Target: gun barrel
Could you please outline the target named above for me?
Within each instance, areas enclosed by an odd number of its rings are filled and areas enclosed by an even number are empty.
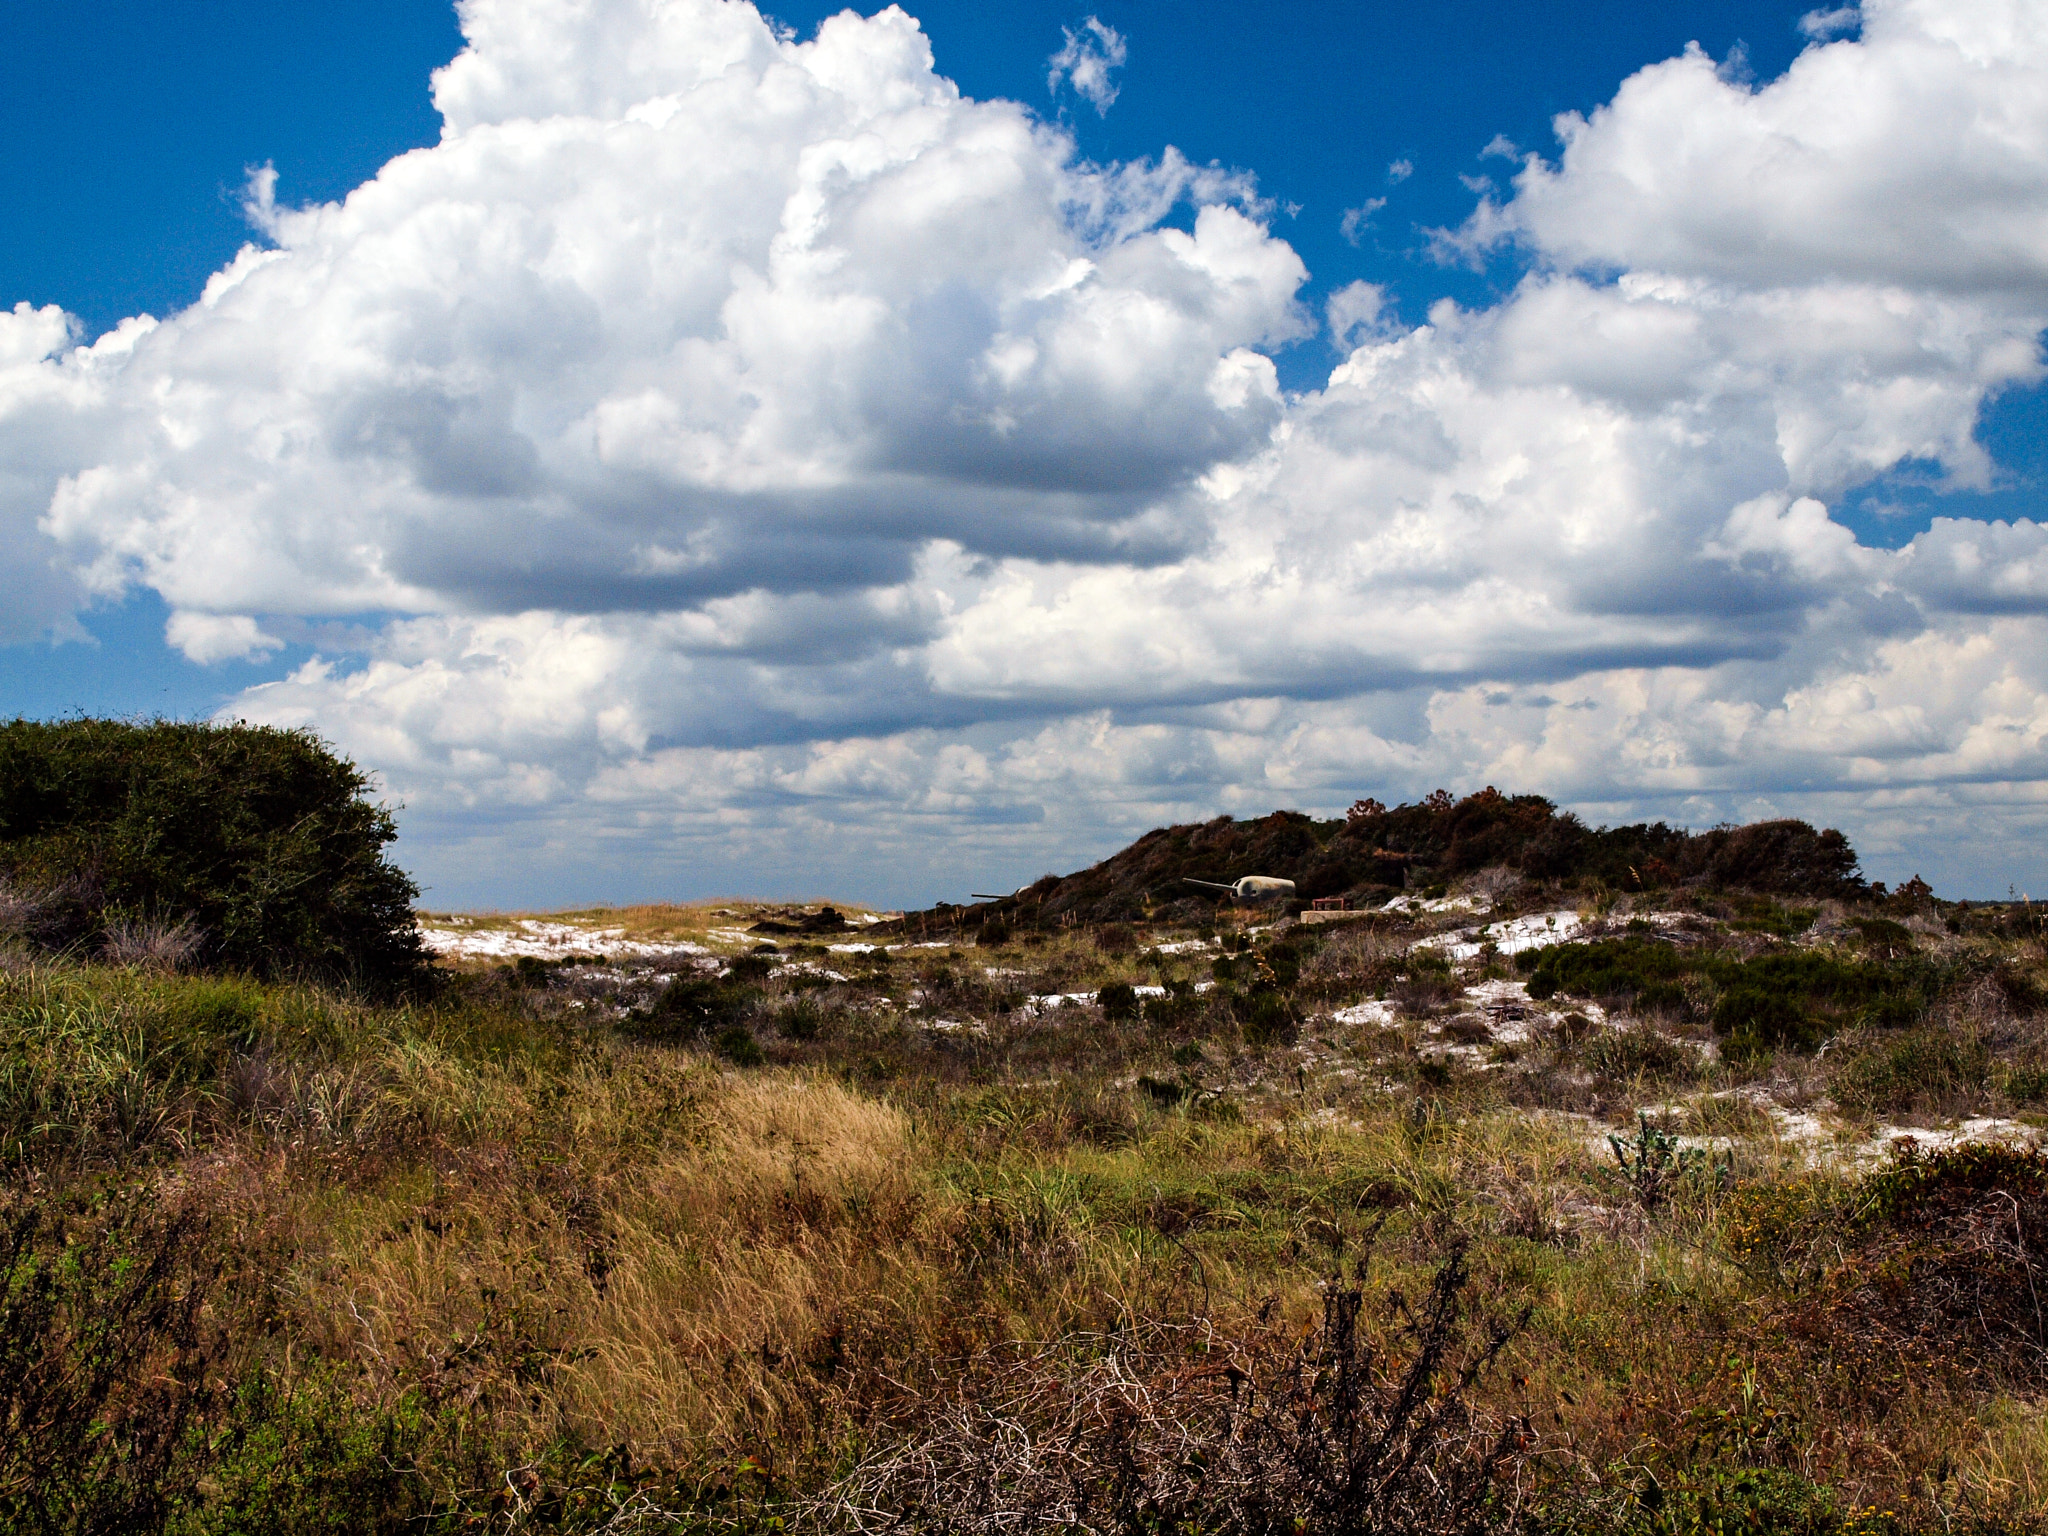
[[[1199,886],[1212,889],[1235,892],[1237,888],[1233,885],[1196,879],[1189,877],[1184,877],[1185,882]]]

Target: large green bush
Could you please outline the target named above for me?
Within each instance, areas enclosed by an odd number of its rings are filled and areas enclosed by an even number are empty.
[[[0,728],[0,916],[16,933],[49,946],[117,947],[138,932],[182,930],[203,963],[262,974],[310,973],[386,989],[415,983],[426,974],[426,959],[410,908],[418,886],[383,855],[397,831],[390,812],[366,800],[367,776],[308,731],[176,722],[133,723],[95,719],[37,722],[18,719]]]

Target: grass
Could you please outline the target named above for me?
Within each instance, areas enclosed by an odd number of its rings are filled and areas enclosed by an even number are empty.
[[[1014,932],[999,946],[874,930],[902,948],[861,956],[791,933],[758,959],[743,925],[595,914],[552,921],[689,939],[717,953],[604,964],[461,962],[436,999],[383,1005],[312,987],[13,957],[0,972],[0,1144],[8,1231],[0,1343],[19,1382],[84,1381],[34,1455],[0,1436],[0,1496],[46,1499],[15,1528],[556,1530],[846,1528],[874,1507],[932,1529],[992,1529],[1027,1518],[1089,1529],[1447,1530],[1460,1521],[1541,1531],[2037,1529],[2048,1509],[2041,1344],[2024,1306],[2048,1232],[2048,1176],[2023,1153],[1889,1156],[1887,1114],[1934,1133],[1960,1116],[2025,1113],[2007,1086],[2042,1060],[2039,943],[1980,914],[1888,961],[1889,928],[1785,938],[1768,910],[1738,906],[1683,940],[1696,978],[1782,954],[1781,973],[1894,964],[1921,1004],[1906,1027],[1846,1018],[1824,1052],[1727,1053],[1710,1007],[1633,1011],[1624,990],[1480,1004],[1465,989],[1512,967],[1409,952],[1430,923],[1348,923],[1320,937],[1226,922],[1227,949],[1180,930]],[[1398,1441],[1456,1498],[1393,1500],[1367,1521],[1356,1483]],[[1637,1111],[1674,1150],[1653,1198],[1618,1165],[1607,1134],[1640,1136]],[[1057,1477],[1019,1445],[1064,1444]]]

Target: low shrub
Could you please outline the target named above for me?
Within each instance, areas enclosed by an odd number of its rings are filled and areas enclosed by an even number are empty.
[[[1624,1083],[1639,1077],[1663,1081],[1696,1075],[1699,1065],[1697,1053],[1648,1027],[1608,1031],[1591,1040],[1584,1052],[1585,1065],[1597,1078]]]
[[[1246,1043],[1256,1049],[1293,1043],[1299,1032],[1299,1021],[1290,1000],[1277,992],[1261,990],[1239,994],[1234,1004]]]
[[[1527,1421],[1488,1422],[1469,1397],[1530,1315],[1473,1322],[1464,1293],[1471,1276],[1461,1249],[1453,1249],[1413,1308],[1396,1292],[1388,1298],[1390,1331],[1410,1341],[1405,1359],[1367,1337],[1363,1289],[1331,1278],[1318,1325],[1225,1342],[1211,1325],[1144,1330],[1047,1349],[1015,1363],[983,1359],[968,1366],[957,1394],[928,1398],[904,1435],[873,1453],[802,1513],[827,1528],[871,1510],[888,1510],[897,1529],[977,1534],[1031,1529],[1096,1531],[1126,1536],[1155,1532],[1307,1533],[1311,1536],[1447,1536],[1507,1529],[1513,1517],[1511,1495],[1536,1440]]]
[[[1864,1112],[1899,1113],[1920,1107],[1939,1108],[1979,1096],[1990,1084],[1991,1058],[1981,1039],[1974,1033],[1939,1027],[1917,1029],[1889,1038],[1881,1038],[1853,1053],[1837,1072],[1832,1094],[1843,1108]]]
[[[1727,950],[1678,946],[1634,935],[1552,946],[1516,955],[1516,967],[1529,976],[1528,994],[1539,1001],[1566,994],[1633,1006],[1640,1012],[1690,1018],[1697,1010],[1696,998],[1714,998],[1710,1016],[1732,1059],[1749,1059],[1780,1049],[1811,1050],[1836,1028],[1853,1024],[1885,1028],[1910,1026],[1922,1018],[1932,1001],[1959,977],[1918,956],[1878,960],[1845,960],[1817,950],[1776,951],[1745,960]]]
[[[1716,1003],[1711,1017],[1715,1031],[1726,1038],[1725,1053],[1732,1060],[1745,1060],[1767,1055],[1777,1049],[1811,1050],[1820,1041],[1821,1030],[1795,996],[1754,985],[1739,985],[1724,993]]]
[[[752,1032],[742,1025],[731,1025],[718,1032],[713,1043],[718,1054],[736,1066],[750,1068],[763,1065],[766,1059],[765,1054]]]
[[[19,1196],[0,1212],[0,1503],[0,1530],[66,1532],[149,1530],[161,1525],[170,1509],[188,1438],[209,1407],[217,1341],[204,1324],[217,1270],[202,1259],[203,1222],[131,1194],[116,1197],[97,1210],[67,1214]]]
[[[1097,1002],[1106,1018],[1115,1021],[1129,1021],[1137,1018],[1141,1010],[1141,1000],[1134,986],[1127,982],[1111,982],[1098,989]]]
[[[826,1012],[812,996],[798,995],[779,1008],[774,1017],[776,1032],[784,1038],[801,1043],[816,1040],[825,1029]]]
[[[1533,1536],[1890,1536],[1900,1528],[1891,1512],[1848,1508],[1835,1492],[1790,1471],[1734,1465],[1667,1472],[1668,1482],[1634,1468],[1617,1468],[1616,1488],[1568,1507],[1544,1511],[1528,1523]]]
[[[675,976],[649,1006],[630,1010],[618,1024],[622,1031],[639,1038],[665,1043],[683,1043],[716,1037],[743,1023],[761,1001],[761,990],[736,974],[722,977],[696,972]]]

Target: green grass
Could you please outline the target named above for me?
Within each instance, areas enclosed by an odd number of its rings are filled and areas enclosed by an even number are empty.
[[[18,1528],[176,1530],[701,1530],[844,1524],[832,1498],[916,1454],[968,1456],[959,1405],[998,1397],[1063,1434],[1211,1434],[1194,1388],[1254,1368],[1276,1393],[1303,1350],[1328,1348],[1328,1280],[1358,1289],[1357,1335],[1384,1382],[1420,1358],[1423,1304],[1457,1254],[1461,1351],[1523,1317],[1431,1443],[1447,1477],[1506,1433],[1498,1475],[1533,1532],[2024,1530],[2048,1511],[2048,1419],[2028,1297],[2048,1237],[2048,1173],[2020,1151],[1857,1158],[1780,1134],[1780,1111],[1924,1119],[2010,1110],[2042,1054],[2038,954],[1991,930],[1899,947],[1877,926],[1839,947],[1724,924],[1684,948],[1642,934],[1544,950],[1530,970],[1548,996],[1507,1051],[1463,996],[1479,971],[1409,947],[1422,928],[1364,924],[1162,956],[1175,929],[1035,936],[856,960],[819,951],[713,969],[471,965],[430,1002],[377,1004],[313,986],[16,959],[0,972],[0,1143],[8,1218],[27,1234],[6,1264],[0,1339],[14,1383],[106,1380],[76,1400],[37,1468],[0,1450],[0,1497],[55,1497]],[[1804,1056],[1789,1029],[1744,1059],[1715,1011],[1747,990],[1790,1000],[1830,1047]],[[1607,1145],[1651,1108],[1672,1177],[1632,1179]],[[1122,1399],[1193,1417],[1125,1420],[1081,1411],[1113,1371],[1135,1372]],[[1387,1010],[1344,1026],[1330,1012],[1384,994]],[[1028,997],[1093,992],[1098,1002],[1035,1010]]]

